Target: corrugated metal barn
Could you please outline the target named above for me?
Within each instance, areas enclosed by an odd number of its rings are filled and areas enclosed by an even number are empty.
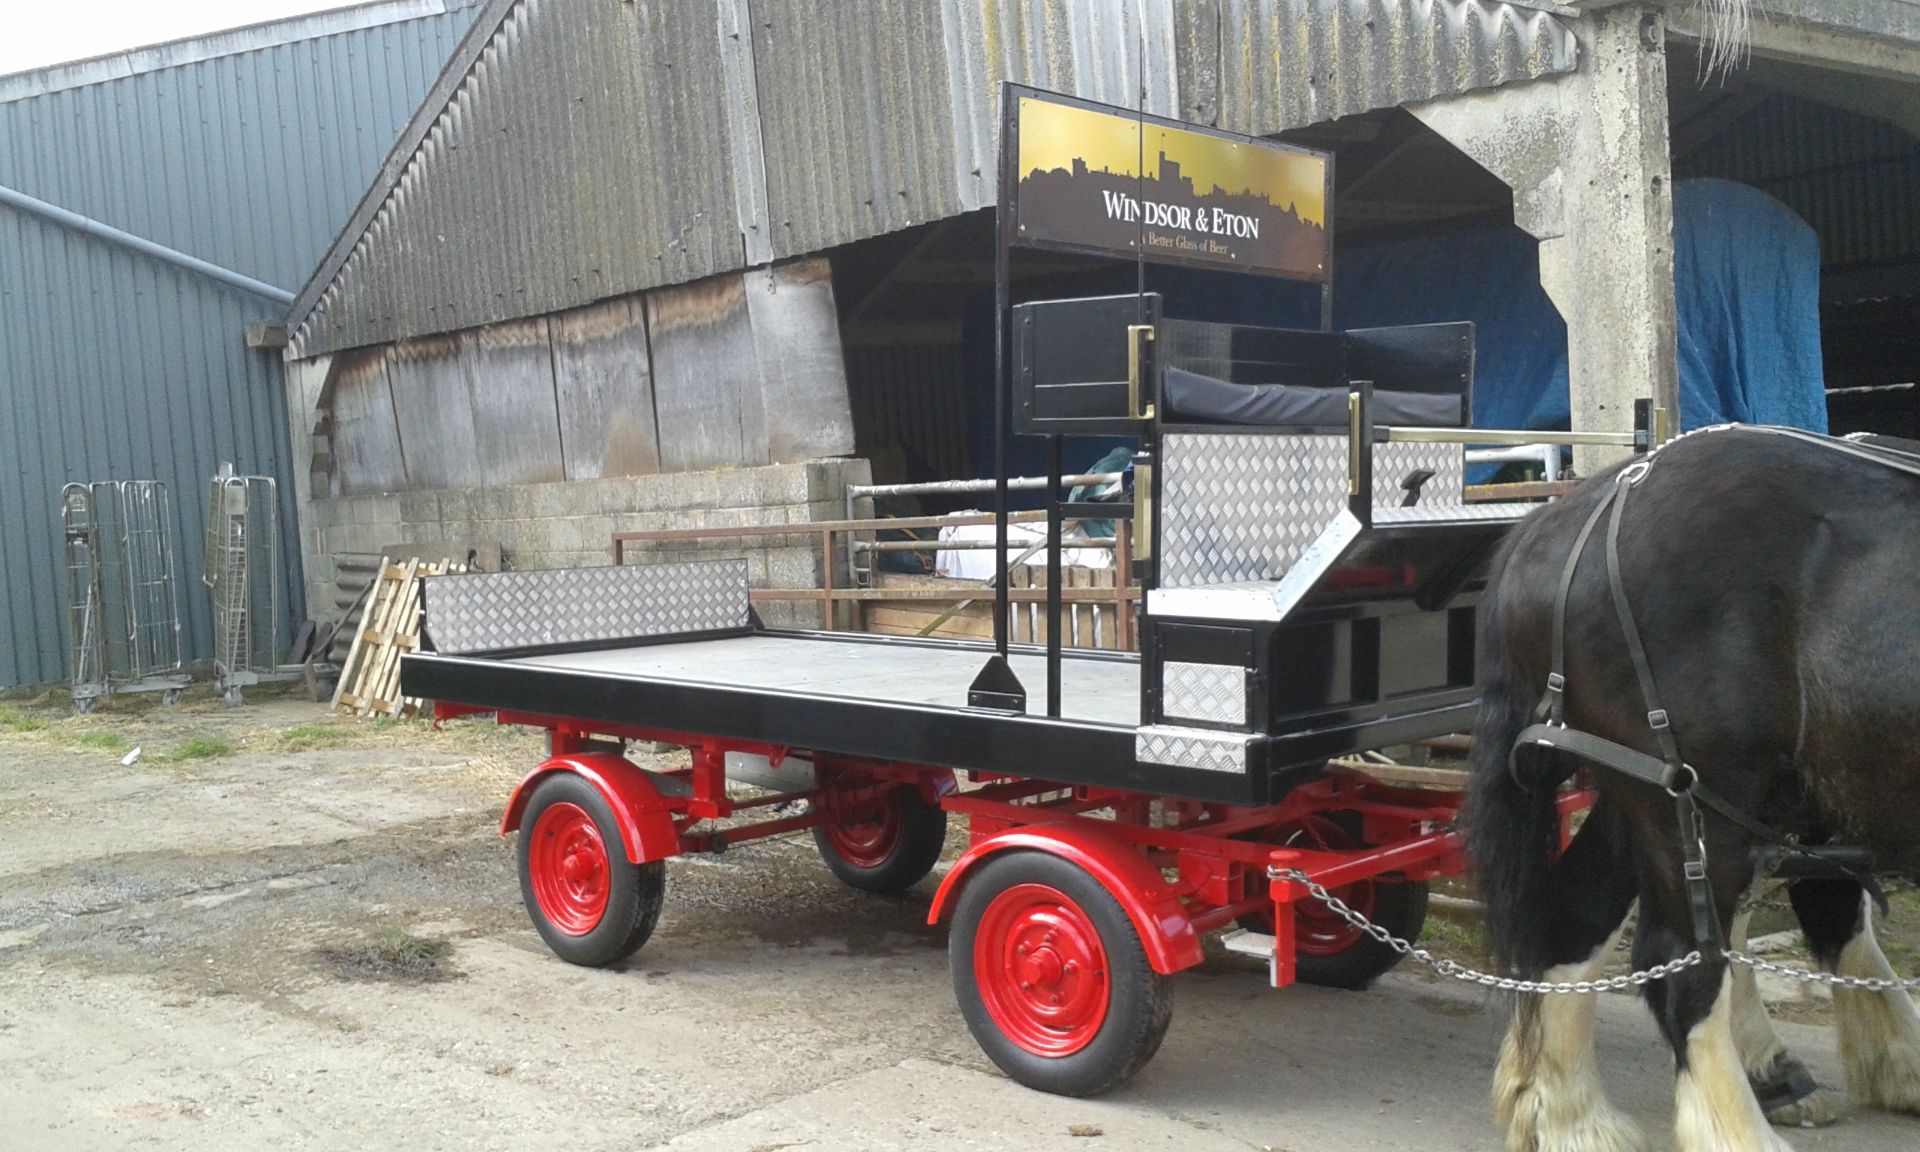
[[[1639,395],[1678,412],[1672,183],[1677,176],[1748,180],[1790,205],[1817,233],[1834,296],[1820,319],[1855,358],[1844,379],[1876,388],[1898,365],[1870,351],[1875,339],[1920,327],[1920,255],[1910,229],[1920,11],[1905,0],[1758,0],[1750,63],[1729,78],[1703,77],[1699,20],[1690,3],[1560,4],[1474,0],[713,0],[490,0],[291,311],[289,389],[311,603],[344,602],[385,541],[494,545],[521,568],[606,561],[608,532],[836,517],[844,487],[872,470],[887,481],[980,474],[969,436],[991,404],[987,393],[998,83],[1011,81],[1335,152],[1336,266],[1344,244],[1486,226],[1516,235],[1558,332],[1575,428],[1624,429]],[[1018,294],[1127,290],[1080,261],[1023,264]],[[801,549],[785,577],[775,554],[756,559],[756,582],[803,584],[821,574]],[[1881,297],[1865,330],[1845,328],[1849,300]]]
[[[473,0],[390,0],[0,78],[0,187],[274,286],[297,289],[325,251],[476,13]],[[21,201],[0,205],[0,544],[0,685],[45,682],[64,676],[64,581],[57,499],[67,481],[158,478],[171,488],[180,567],[183,647],[190,660],[210,656],[209,605],[199,581],[204,487],[221,463],[279,478],[288,538],[294,515],[282,364],[278,350],[247,346],[246,325],[283,320],[286,304],[53,221]],[[284,603],[303,613],[297,548],[286,548]]]

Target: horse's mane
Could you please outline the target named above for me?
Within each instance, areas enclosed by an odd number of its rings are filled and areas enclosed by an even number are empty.
[[[1703,83],[1718,74],[1723,76],[1746,63],[1750,55],[1751,0],[1693,0],[1700,14],[1702,38],[1705,51],[1700,68],[1700,79]]]

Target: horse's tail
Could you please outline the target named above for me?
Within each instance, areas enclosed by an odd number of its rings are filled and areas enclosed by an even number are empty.
[[[1513,542],[1511,538],[1494,563],[1494,573],[1481,604],[1483,628],[1481,708],[1474,736],[1471,771],[1465,815],[1469,851],[1474,860],[1485,905],[1489,948],[1503,970],[1537,974],[1550,963],[1546,929],[1551,865],[1560,848],[1560,821],[1552,786],[1529,787],[1509,769],[1509,754],[1520,732],[1529,724],[1540,686],[1528,683],[1510,651],[1502,623],[1502,581]],[[1525,767],[1533,757],[1524,751],[1519,761]]]

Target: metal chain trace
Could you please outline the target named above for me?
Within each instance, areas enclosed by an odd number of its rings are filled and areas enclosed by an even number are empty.
[[[1301,870],[1268,868],[1269,878],[1288,880],[1302,885],[1308,893],[1349,925],[1400,954],[1411,957],[1443,977],[1500,991],[1533,994],[1585,994],[1639,987],[1704,963],[1706,956],[1698,948],[1677,959],[1646,969],[1603,979],[1566,982],[1531,981],[1476,971],[1448,958],[1437,957],[1408,940],[1396,936],[1353,909]],[[1793,968],[1760,959],[1734,949],[1724,950],[1725,960],[1799,981],[1868,991],[1887,992],[1920,988],[1920,979],[1907,980],[1845,976]]]

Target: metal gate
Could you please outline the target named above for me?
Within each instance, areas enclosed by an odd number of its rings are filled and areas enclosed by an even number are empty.
[[[300,665],[283,666],[279,661],[278,592],[280,586],[277,482],[270,476],[234,476],[229,468],[210,480],[206,521],[206,548],[202,579],[212,596],[216,687],[229,705],[240,705],[245,686],[269,681],[300,679],[305,673]]]
[[[61,497],[69,612],[69,661],[75,710],[89,713],[103,696],[127,692],[163,692],[163,703],[175,704],[192,678],[183,672],[180,620],[170,498],[164,484],[156,481],[118,481],[67,484]]]

